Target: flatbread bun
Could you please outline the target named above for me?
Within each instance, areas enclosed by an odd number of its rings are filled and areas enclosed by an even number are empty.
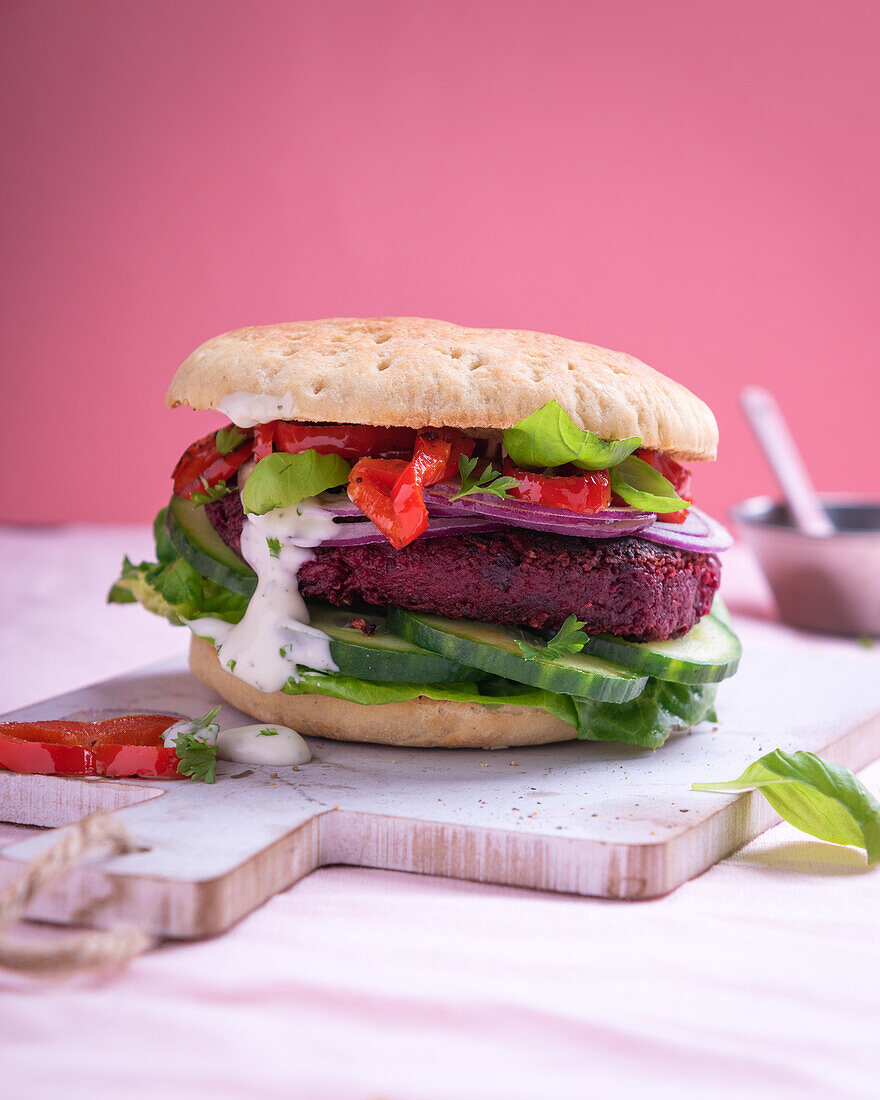
[[[233,706],[263,722],[283,724],[303,734],[341,740],[409,747],[429,747],[496,749],[574,740],[577,734],[571,726],[536,708],[501,705],[490,709],[477,704],[439,701],[422,698],[406,702],[377,705],[364,705],[320,695],[289,696],[279,692],[269,694],[261,692],[221,668],[214,646],[203,640],[193,637],[190,652],[190,666],[195,676]]]
[[[712,460],[716,454],[718,434],[713,412],[690,391],[629,355],[561,337],[530,331],[475,329],[435,320],[396,317],[365,319],[332,319],[245,328],[213,338],[194,351],[180,367],[168,391],[167,405],[220,410],[236,420],[234,394],[263,395],[259,418],[417,427],[434,426],[494,429],[509,428],[551,400],[557,400],[577,424],[609,440],[640,436],[644,446],[688,460]]]

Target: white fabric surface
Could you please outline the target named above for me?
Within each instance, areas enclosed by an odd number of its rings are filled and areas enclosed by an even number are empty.
[[[117,974],[47,984],[0,976],[0,1098],[245,1097],[417,1100],[560,1097],[876,1097],[880,1092],[877,1026],[880,1021],[880,878],[856,851],[821,844],[782,824],[668,898],[640,903],[618,903],[360,869],[332,868],[316,872],[215,941],[163,947]],[[180,650],[185,640],[137,608],[103,608],[101,601],[123,552],[149,554],[145,529],[84,528],[0,531],[2,711]],[[767,594],[749,559],[736,550],[727,559],[725,593],[735,606],[768,617]],[[862,774],[869,787],[880,789],[880,763]],[[26,831],[0,825],[0,844]]]

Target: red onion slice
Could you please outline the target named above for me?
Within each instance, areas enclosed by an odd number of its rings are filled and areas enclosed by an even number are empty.
[[[608,509],[600,513],[586,514],[510,499],[498,498],[485,494],[476,494],[454,502],[450,499],[458,490],[458,486],[445,484],[431,487],[424,494],[429,513],[451,516],[469,514],[487,517],[504,524],[577,537],[604,538],[635,534],[655,522],[655,514],[627,508]]]
[[[702,553],[718,553],[728,549],[733,543],[733,538],[729,531],[714,519],[692,505],[689,510],[688,520],[683,524],[671,524],[658,520],[651,526],[639,532],[639,537],[659,544]],[[697,532],[704,530],[703,534]]]
[[[615,508],[592,514],[582,514],[532,503],[477,494],[455,501],[450,499],[460,488],[454,484],[442,484],[428,488],[424,494],[430,517],[428,528],[421,538],[494,531],[504,526],[521,527],[552,534],[593,539],[614,538],[634,535],[659,544],[701,553],[717,553],[728,549],[733,543],[732,536],[722,525],[694,506],[689,507],[687,519],[681,524],[667,523],[653,514],[629,508]],[[345,495],[323,494],[320,499],[322,504],[337,520],[334,537],[324,545],[365,545],[386,541],[385,537]]]
[[[440,536],[483,533],[496,530],[502,525],[496,521],[475,516],[460,516],[456,517],[441,517],[430,520],[428,528],[419,538],[427,538]],[[335,524],[333,536],[321,545],[327,546],[356,546],[387,542],[387,537],[370,521],[365,518],[358,522],[342,522]]]
[[[322,508],[335,517],[357,518],[364,519],[364,513],[348,497],[345,493],[339,494],[326,492],[315,498]]]

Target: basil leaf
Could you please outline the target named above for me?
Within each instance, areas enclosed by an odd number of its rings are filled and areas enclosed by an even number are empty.
[[[616,466],[639,446],[641,438],[633,437],[619,441],[605,441],[593,433],[578,428],[558,402],[550,401],[534,413],[503,433],[503,445],[514,464],[521,467],[542,468],[559,466],[570,463],[582,469],[599,470]]]
[[[272,510],[293,506],[326,490],[347,483],[351,468],[349,464],[337,454],[320,454],[312,448],[296,454],[276,452],[260,460],[249,477],[242,493],[242,502],[245,513],[262,515]]]
[[[693,790],[726,792],[757,789],[783,819],[802,831],[831,843],[857,846],[866,850],[869,864],[880,862],[880,804],[849,769],[827,762],[812,752],[801,751],[790,754],[778,749],[750,764],[738,779],[729,782],[692,784]]]
[[[689,506],[689,502],[679,498],[672,483],[651,465],[636,457],[631,455],[610,471],[611,489],[632,507],[642,510],[661,514],[678,511]]]

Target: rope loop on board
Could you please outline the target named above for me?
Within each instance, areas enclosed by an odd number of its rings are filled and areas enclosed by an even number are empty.
[[[8,934],[8,929],[23,917],[29,903],[42,890],[92,854],[102,849],[107,857],[137,850],[124,827],[111,814],[97,814],[85,818],[62,833],[53,845],[26,864],[21,875],[0,892],[0,967],[28,974],[51,977],[86,969],[106,968],[121,965],[154,946],[157,938],[130,924],[104,930],[86,930],[43,942]]]

